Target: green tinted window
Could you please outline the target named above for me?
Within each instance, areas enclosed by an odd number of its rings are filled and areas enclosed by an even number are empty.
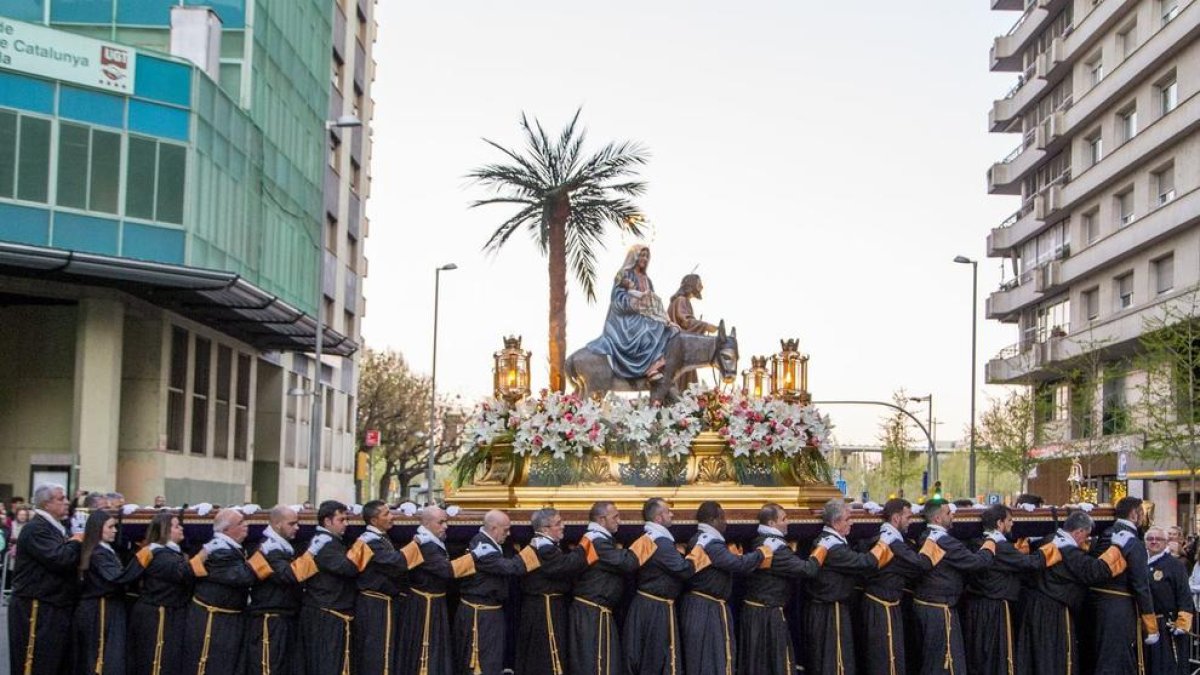
[[[183,220],[184,187],[186,168],[186,149],[180,146],[162,143],[159,146],[159,164],[158,168],[156,220],[163,222],[182,224]]]
[[[128,157],[126,173],[126,216],[150,220],[154,219],[154,197],[156,169],[156,142],[131,136],[128,145]]]
[[[92,134],[92,146],[91,151],[89,205],[91,210],[112,213],[117,213],[119,188],[121,139],[119,134],[93,129]]]
[[[57,184],[57,205],[85,209],[87,205],[87,183],[89,130],[85,127],[72,124],[61,123],[59,135],[58,177]]]
[[[15,189],[15,167],[17,152],[17,114],[9,112],[0,112],[0,197],[13,198]]]
[[[18,162],[18,198],[31,201],[46,202],[48,194],[50,131],[50,121],[43,119],[22,116],[20,124],[20,148]]]

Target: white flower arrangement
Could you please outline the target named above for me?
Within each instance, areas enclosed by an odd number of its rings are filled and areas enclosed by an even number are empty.
[[[489,446],[501,437],[511,432],[509,426],[512,421],[513,407],[503,399],[492,398],[480,404],[466,421],[464,427],[464,433],[469,442],[471,447]]]
[[[731,446],[735,457],[778,455],[791,458],[811,444],[819,448],[828,441],[829,427],[827,418],[822,418],[814,408],[771,397],[756,398],[740,395],[731,405],[728,424],[720,431]]]
[[[603,450],[606,434],[606,427],[603,423],[600,406],[589,399],[583,399],[573,394],[542,392],[539,398],[522,400],[515,408],[509,426],[514,429],[513,450],[514,454],[530,456],[549,452],[556,459],[564,459],[569,453],[579,457],[589,450]]]

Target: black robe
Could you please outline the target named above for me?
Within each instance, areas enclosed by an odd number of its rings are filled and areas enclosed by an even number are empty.
[[[453,671],[452,648],[446,597],[447,590],[456,574],[456,570],[441,543],[430,540],[418,544],[424,563],[409,572],[410,596],[404,607],[404,617],[399,631],[400,641],[399,650],[401,662],[400,675],[451,675]],[[460,564],[459,572],[465,573]]]
[[[71,656],[70,640],[73,608],[78,595],[78,564],[81,545],[39,513],[23,526],[17,541],[18,551],[12,577],[12,592],[7,617],[10,672],[56,674],[65,671]]]
[[[909,632],[916,633],[916,625],[908,626],[906,616],[911,610],[911,601],[907,612],[904,608],[907,585],[933,568],[930,559],[920,555],[905,541],[898,541],[889,546],[894,558],[888,565],[869,574],[864,581],[861,605],[861,635],[857,636],[859,652],[864,656],[859,661],[863,675],[905,675],[908,671],[907,637]],[[872,546],[878,541],[877,537],[868,542]]]
[[[396,549],[387,534],[370,529],[361,535],[350,552],[350,557],[359,567],[360,573],[357,579],[358,596],[355,603],[353,631],[353,658],[354,672],[360,675],[380,675],[395,673],[400,663],[397,636],[403,609],[402,605],[407,596],[403,589],[409,562],[405,553]],[[417,545],[413,545],[408,549],[416,562]]]
[[[1062,558],[1060,563],[1034,571],[1023,602],[1023,614],[1018,634],[1016,656],[1016,672],[1022,675],[1075,675],[1081,672],[1080,661],[1081,641],[1079,635],[1077,615],[1083,608],[1089,586],[1104,582],[1111,578],[1111,571],[1104,561],[1091,557],[1077,546],[1066,534],[1061,532],[1054,542]]]
[[[1045,559],[1039,550],[1028,554],[1017,549],[1013,543],[1005,539],[995,543],[996,549],[992,566],[970,576],[968,581],[966,607],[963,613],[963,625],[966,641],[968,672],[980,675],[1011,675],[1015,666],[1016,634],[1019,620],[1018,611],[1023,577],[1045,566]]]
[[[790,629],[784,611],[792,597],[795,583],[801,579],[815,577],[820,567],[819,559],[811,557],[803,560],[797,557],[779,536],[760,534],[751,545],[756,548],[765,545],[776,547],[768,567],[754,571],[747,579],[743,606],[738,621],[737,673],[761,675],[794,675],[796,662]]]
[[[1174,628],[1179,627],[1185,632],[1190,629],[1194,608],[1188,580],[1188,573],[1184,563],[1167,553],[1149,563],[1150,575],[1150,588],[1155,609],[1160,638],[1157,644],[1146,647],[1147,666],[1146,673],[1154,675],[1188,675],[1192,670],[1189,665],[1190,653],[1190,639],[1188,635],[1174,635]]]
[[[933,569],[919,580],[914,591],[914,611],[921,630],[921,675],[938,675],[967,672],[965,645],[957,606],[964,588],[964,574],[981,571],[992,565],[993,553],[986,547],[975,553],[943,529],[930,527],[923,534],[921,553],[932,560]]]
[[[154,544],[149,547],[151,559],[142,575],[139,595],[130,612],[130,670],[133,675],[181,675],[184,671],[183,637],[185,632],[187,611],[191,601],[194,573],[186,555],[172,547]]]
[[[630,675],[676,675],[683,672],[681,638],[679,633],[675,605],[687,579],[695,573],[694,563],[679,553],[672,538],[665,537],[653,538],[654,551],[638,572],[637,589],[626,616],[622,639],[624,650],[625,674]]]
[[[256,581],[256,576],[249,564],[242,548],[227,545],[211,552],[202,567],[195,558],[192,567],[197,578],[191,604],[188,609],[184,637],[184,658],[185,672],[191,675],[216,675],[235,674],[242,673],[245,625],[244,613],[250,589]]]
[[[357,567],[346,555],[347,550],[341,538],[319,526],[313,538],[324,537],[329,539],[314,556],[317,573],[306,581],[306,590],[302,605],[300,622],[305,662],[306,675],[348,675],[351,671],[351,626],[355,607]]]
[[[516,642],[515,671],[524,675],[562,675],[570,662],[567,635],[567,597],[574,579],[588,567],[588,561],[585,548],[579,546],[567,554],[554,540],[538,535],[530,542],[539,560],[538,567],[521,578],[520,584],[522,596]]]
[[[1127,565],[1126,570],[1105,583],[1096,586],[1090,596],[1089,612],[1093,619],[1091,649],[1087,650],[1083,668],[1090,670],[1089,665],[1094,665],[1094,675],[1122,675],[1145,672],[1145,646],[1143,642],[1148,632],[1158,628],[1149,587],[1148,555],[1136,527],[1127,521],[1119,520],[1102,534],[1092,551],[1102,555],[1110,546],[1114,537],[1125,537],[1125,543],[1120,548]]]
[[[468,547],[475,571],[460,581],[460,603],[455,615],[454,624],[455,664],[458,675],[501,675],[505,665],[506,627],[504,604],[508,597],[510,579],[525,574],[526,566],[521,557],[506,557],[499,544],[481,530],[470,541]]]
[[[569,652],[571,656],[567,671],[573,675],[616,675],[622,671],[622,654],[618,628],[612,613],[623,596],[626,577],[637,571],[639,564],[637,556],[630,550],[617,547],[610,533],[590,529],[579,542],[582,549],[589,550],[596,561],[579,578],[574,590],[574,599],[569,610]]]
[[[729,602],[733,589],[733,578],[747,576],[759,567],[768,556],[770,549],[765,547],[742,554],[731,551],[724,539],[702,531],[693,536],[688,545],[689,551],[700,546],[709,564],[688,580],[688,591],[680,601],[680,620],[683,650],[684,670],[688,675],[725,675],[731,672],[736,663],[736,643],[737,635]]]
[[[145,569],[144,564],[150,560],[150,551],[123,567],[115,551],[98,545],[91,555],[83,582],[80,601],[75,610],[73,642],[74,664],[73,671],[79,675],[124,675],[127,671],[127,615],[125,601],[125,586],[138,578]]]
[[[251,589],[247,621],[246,648],[246,671],[248,675],[296,675],[303,671],[300,652],[299,615],[303,595],[301,583],[293,567],[294,549],[286,548],[275,539],[268,537],[249,560],[259,580]]]
[[[816,546],[825,551],[824,560],[814,579],[805,585],[806,602],[803,610],[804,660],[805,672],[826,673],[833,675],[856,675],[857,671],[850,607],[850,600],[862,576],[888,564],[892,556],[888,546],[880,543],[870,552],[855,552],[846,540],[834,531],[826,528]]]

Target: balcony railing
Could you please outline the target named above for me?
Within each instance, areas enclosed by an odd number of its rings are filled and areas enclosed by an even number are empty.
[[[1022,14],[1005,34],[1006,37],[1014,35],[1037,7],[1037,2],[1031,2]]]

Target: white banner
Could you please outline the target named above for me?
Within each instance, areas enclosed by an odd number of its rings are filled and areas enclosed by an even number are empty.
[[[132,94],[134,90],[135,50],[127,46],[105,42],[62,31],[0,17],[0,68],[21,72],[125,94]]]

